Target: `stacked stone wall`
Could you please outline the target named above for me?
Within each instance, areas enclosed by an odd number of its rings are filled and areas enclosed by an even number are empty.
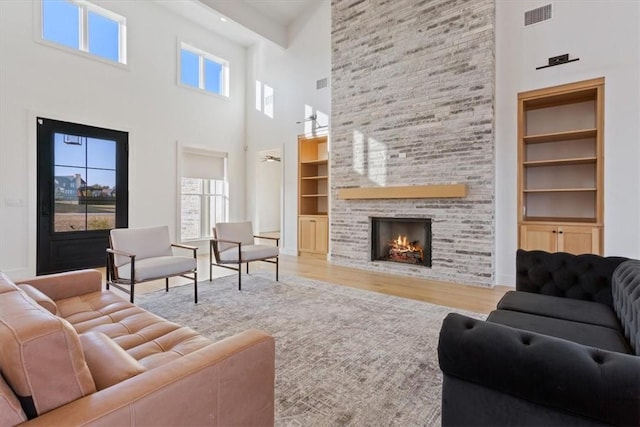
[[[494,32],[495,10],[493,0],[332,0],[332,103],[330,145],[330,180],[331,188],[330,225],[331,261],[338,264],[451,282],[491,286],[494,281],[495,202],[494,197],[494,83],[495,77]],[[375,216],[432,218],[433,236],[432,268],[370,260],[370,218]],[[456,199],[341,200],[336,194],[339,188],[449,184],[465,183],[468,188],[468,197]]]

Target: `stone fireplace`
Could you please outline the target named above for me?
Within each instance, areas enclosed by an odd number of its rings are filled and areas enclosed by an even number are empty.
[[[371,217],[371,260],[392,262],[431,267],[431,219],[419,218],[407,218]]]
[[[494,283],[495,208],[494,90],[495,86],[495,41],[494,32],[495,4],[494,0],[456,1],[359,2],[350,0],[332,0],[332,41],[330,167],[330,259],[334,264],[445,282],[490,286]],[[382,217],[431,218],[431,266],[371,260],[371,219]],[[388,195],[390,189],[402,187],[452,185],[465,184],[468,194],[456,198],[438,195],[421,198],[410,193],[401,198],[396,194]],[[342,190],[360,190],[367,192],[373,189],[386,189],[386,193],[376,198],[351,199],[338,196]],[[408,237],[409,242],[420,239]]]

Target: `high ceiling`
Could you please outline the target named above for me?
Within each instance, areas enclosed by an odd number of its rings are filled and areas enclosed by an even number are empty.
[[[155,0],[156,3],[210,30],[245,46],[251,45],[265,39],[286,48],[288,44],[287,30],[289,25],[309,11],[313,11],[321,4],[331,0],[170,0]]]
[[[299,17],[311,6],[318,3],[318,0],[241,0],[246,4],[281,25],[286,26]]]

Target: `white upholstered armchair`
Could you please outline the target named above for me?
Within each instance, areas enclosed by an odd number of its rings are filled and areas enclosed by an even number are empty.
[[[241,264],[246,262],[246,272],[249,273],[249,262],[256,261],[261,261],[276,264],[276,281],[278,281],[278,273],[279,238],[253,235],[252,222],[247,221],[239,222],[217,223],[213,231],[214,238],[210,240],[210,263],[209,272],[210,280],[212,280],[212,266],[218,266],[238,271],[238,289],[241,290]],[[275,246],[254,243],[256,238],[275,241]],[[238,267],[233,267],[228,264],[234,264]]]
[[[107,250],[106,288],[113,286],[125,292],[130,294],[130,302],[134,303],[134,296],[135,284],[165,278],[165,290],[169,291],[169,277],[178,276],[193,280],[194,284],[194,300],[197,304],[197,247],[171,243],[167,225],[157,227],[112,229],[110,233],[110,246]],[[179,248],[192,251],[192,256],[177,256],[173,254],[173,248]]]

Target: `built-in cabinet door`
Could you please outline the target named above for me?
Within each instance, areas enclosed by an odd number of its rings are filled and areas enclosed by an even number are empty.
[[[576,254],[592,253],[596,254],[600,254],[600,228],[596,227],[566,226],[560,226],[558,229],[558,246],[560,251]]]
[[[600,227],[582,226],[556,225],[547,225],[532,224],[521,226],[521,248],[527,250],[541,250],[549,252],[566,252],[574,254],[583,254],[587,253],[600,254],[600,235],[601,231]]]
[[[315,249],[317,253],[327,254],[328,250],[328,221],[326,217],[321,218],[317,218],[315,224]]]
[[[328,221],[327,217],[319,216],[299,216],[299,251],[302,252],[322,254],[326,254],[328,251]]]
[[[527,250],[541,250],[549,252],[556,252],[558,239],[557,229],[557,225],[523,225],[521,228],[521,248]]]
[[[299,217],[299,252],[315,252],[316,240],[315,224],[315,220],[311,218],[305,217]]]

